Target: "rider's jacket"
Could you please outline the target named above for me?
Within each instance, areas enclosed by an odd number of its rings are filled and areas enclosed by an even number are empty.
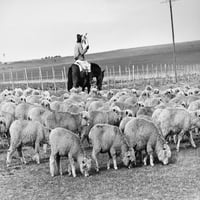
[[[84,56],[88,49],[87,47],[85,48],[84,49],[81,43],[76,43],[74,50],[74,59],[77,60],[81,60],[81,61],[85,60],[85,56]]]

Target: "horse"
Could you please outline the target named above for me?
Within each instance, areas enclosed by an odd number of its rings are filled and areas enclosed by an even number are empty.
[[[80,69],[78,65],[74,64],[73,64],[69,67],[68,72],[68,90],[69,92],[72,87],[76,88],[81,87],[83,92],[87,86],[88,94],[90,91],[91,85],[88,72],[84,71],[84,70],[80,72]],[[90,63],[91,65],[91,75],[92,79],[94,76],[96,79],[96,85],[98,90],[101,90],[102,88],[102,84],[104,76],[104,72],[105,70],[102,71],[99,65],[95,63]]]

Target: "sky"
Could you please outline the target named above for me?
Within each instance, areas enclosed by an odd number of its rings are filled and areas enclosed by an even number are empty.
[[[90,46],[88,53],[102,52],[111,50],[140,47],[152,45],[171,43],[172,39],[169,3],[160,3],[166,0],[0,0],[0,61],[6,62],[24,60],[43,58],[47,56],[69,56],[73,55],[76,38],[77,33],[83,34],[88,32],[88,38]],[[175,41],[178,42],[200,40],[200,0],[178,0],[173,3],[173,11],[175,34]]]

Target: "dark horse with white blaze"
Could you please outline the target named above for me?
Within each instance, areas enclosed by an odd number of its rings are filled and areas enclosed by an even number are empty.
[[[74,87],[75,88],[82,87],[82,91],[84,91],[87,86],[88,93],[90,92],[91,84],[89,79],[89,75],[88,72],[84,71],[81,71],[80,73],[80,69],[78,65],[74,64],[73,64],[69,67],[68,72],[68,91],[70,91],[70,89]],[[102,84],[104,76],[104,70],[102,71],[100,67],[100,66],[95,63],[91,63],[91,75],[96,78],[96,81],[97,89],[100,90],[102,89]]]

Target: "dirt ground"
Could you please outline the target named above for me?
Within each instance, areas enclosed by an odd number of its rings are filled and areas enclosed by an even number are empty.
[[[21,165],[17,153],[14,154],[11,167],[7,168],[5,164],[7,148],[0,147],[0,200],[22,200],[57,199],[61,200],[68,199],[134,199],[139,200],[162,199],[200,200],[200,138],[196,138],[195,141],[197,145],[197,149],[193,149],[187,141],[181,143],[181,148],[179,153],[176,153],[174,145],[170,145],[172,149],[172,157],[169,165],[165,166],[158,162],[156,162],[154,167],[137,165],[135,168],[128,169],[123,166],[120,160],[118,160],[119,170],[112,169],[108,170],[106,168],[106,161],[108,157],[106,154],[99,154],[100,172],[96,173],[94,169],[94,162],[92,165],[91,175],[88,177],[83,177],[77,168],[77,178],[69,177],[66,172],[67,170],[67,163],[66,158],[62,158],[62,167],[65,174],[62,176],[51,177],[49,171],[49,164],[48,160],[50,151],[45,155],[41,149],[41,164],[39,165],[32,161],[33,151],[31,148],[27,147],[24,148],[25,157],[28,162],[28,165]],[[91,154],[91,149],[87,149],[87,153]]]

